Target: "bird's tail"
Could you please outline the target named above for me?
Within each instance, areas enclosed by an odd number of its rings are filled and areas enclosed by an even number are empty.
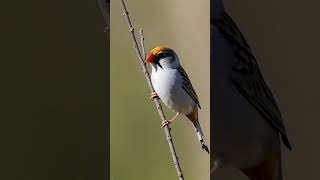
[[[209,149],[205,140],[204,137],[200,124],[198,120],[194,121],[193,124],[194,124],[197,135],[198,138],[203,150],[204,150],[210,154]]]

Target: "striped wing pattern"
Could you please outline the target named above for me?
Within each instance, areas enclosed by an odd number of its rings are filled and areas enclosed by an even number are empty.
[[[194,89],[193,88],[191,83],[187,74],[181,65],[177,68],[177,69],[181,75],[183,79],[183,82],[182,87],[184,90],[193,100],[198,106],[201,109],[200,103],[199,102],[198,97]]]
[[[230,79],[234,85],[239,91],[248,101],[252,105],[256,108],[265,119],[268,120],[275,129],[280,132],[284,143],[291,150],[291,146],[287,137],[281,114],[276,102],[270,90],[264,80],[260,71],[256,60],[248,44],[238,28],[227,13],[224,12],[220,17],[214,21],[214,23],[224,37],[230,44],[233,50],[235,56],[235,60],[232,64],[232,71]]]

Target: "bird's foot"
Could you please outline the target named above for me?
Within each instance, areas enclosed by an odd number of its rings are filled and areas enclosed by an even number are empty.
[[[165,120],[162,122],[162,126],[160,127],[163,127],[170,124],[171,123],[177,118],[180,113],[178,111],[175,116],[169,120]]]
[[[153,100],[155,98],[159,98],[158,94],[154,91],[153,91],[150,96],[150,99]]]
[[[163,122],[162,120],[161,127],[163,128],[171,123],[170,119],[168,122],[168,120],[164,120]]]

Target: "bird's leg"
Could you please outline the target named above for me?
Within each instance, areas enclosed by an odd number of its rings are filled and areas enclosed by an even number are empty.
[[[177,116],[181,113],[177,112],[175,116],[169,120],[167,121],[171,122],[177,118]]]
[[[164,120],[161,125],[161,127],[163,127],[173,122],[173,120],[175,120],[180,113],[178,111],[175,116],[169,120]]]
[[[153,100],[155,98],[159,98],[158,94],[154,91],[151,93],[150,99]]]

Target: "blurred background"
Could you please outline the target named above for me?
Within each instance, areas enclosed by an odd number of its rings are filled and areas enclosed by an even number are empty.
[[[160,126],[161,122],[157,111],[153,102],[149,99],[150,93],[132,44],[126,20],[123,14],[120,0],[111,0],[111,29],[110,94],[110,120],[111,180],[149,180],[178,179],[173,163],[164,131]],[[198,95],[202,108],[199,113],[201,123],[207,143],[210,143],[209,117],[210,103],[209,65],[210,43],[209,20],[210,16],[208,0],[191,1],[181,0],[172,1],[168,0],[161,1],[151,0],[138,0],[134,1],[125,1],[137,36],[140,26],[144,29],[145,41],[147,53],[156,46],[163,45],[172,48],[178,55],[182,65],[188,74]],[[176,149],[185,178],[189,180],[209,180],[209,155],[200,148],[193,125],[182,114],[172,125],[172,134]],[[164,105],[163,108],[168,118],[172,117],[175,113],[171,113]]]
[[[318,165],[320,160],[319,127],[319,104],[320,100],[319,69],[319,60],[320,24],[318,19],[320,15],[319,7],[320,2],[311,0],[302,1],[282,0],[284,1],[272,0],[263,1],[247,0],[238,1],[230,0],[225,0],[225,7],[246,38],[252,49],[257,60],[264,78],[273,92],[276,99],[281,110],[288,135],[293,147],[293,151],[289,151],[283,146],[282,160],[283,168],[283,180],[299,180],[303,179],[316,180],[320,179]],[[246,180],[246,178],[237,170],[231,168],[218,170],[214,180]]]
[[[106,180],[108,176],[109,164],[108,160],[109,154],[108,119],[109,63],[107,51],[107,40],[104,30],[104,20],[97,1],[81,1],[73,0],[63,1],[35,0],[21,1],[3,1],[0,7],[1,19],[0,37],[1,41],[0,46],[1,51],[0,80],[1,85],[0,92],[0,140],[1,144],[0,153],[0,180]]]

